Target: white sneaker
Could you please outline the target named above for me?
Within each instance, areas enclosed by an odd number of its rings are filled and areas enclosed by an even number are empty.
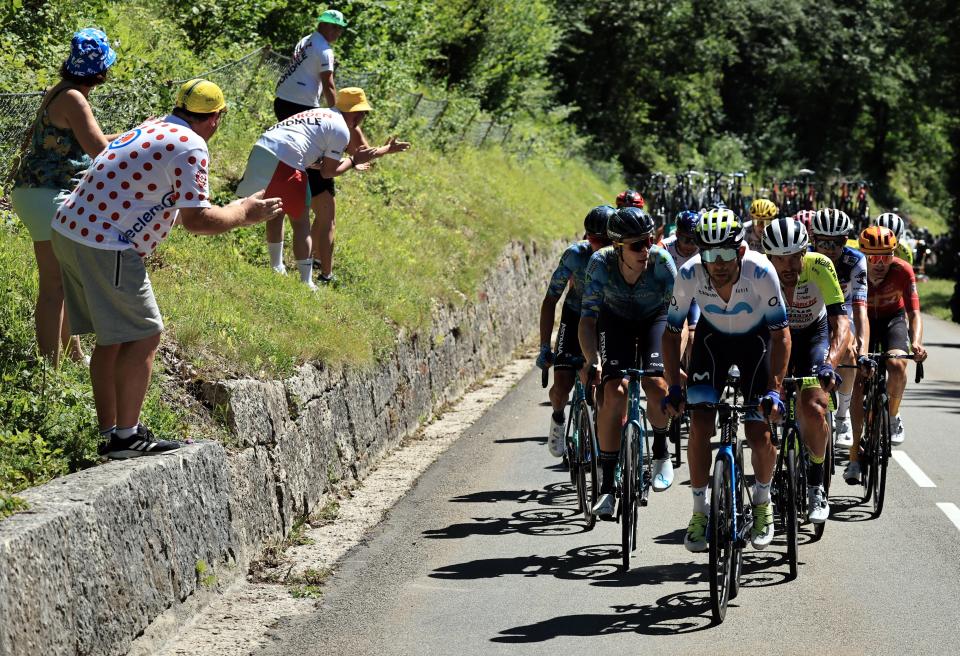
[[[848,485],[856,485],[860,483],[861,475],[861,469],[859,461],[853,461],[848,463],[843,473],[843,477]]]
[[[283,265],[279,265],[275,267],[272,267],[272,270],[276,273],[280,275],[287,275],[287,271],[285,266]]]
[[[666,490],[671,487],[674,479],[674,472],[671,457],[661,459],[655,459],[653,462],[653,482],[652,487],[655,492],[661,492]]]
[[[830,513],[829,504],[822,486],[808,486],[807,490],[808,502],[808,518],[811,523],[816,524],[823,524],[828,518]]]
[[[853,441],[851,422],[848,417],[841,418],[836,416],[835,421],[835,426],[836,434],[835,447],[841,450],[848,451],[852,445]]]
[[[313,291],[317,291],[319,288],[312,280],[302,283],[305,284],[308,290]]]
[[[550,422],[550,426],[548,436],[548,448],[551,455],[558,458],[563,456],[565,451],[565,446],[564,442],[565,434],[565,426],[564,422],[556,422],[551,413]]]
[[[602,494],[592,509],[592,513],[604,521],[613,521],[615,518],[615,499],[613,494]]]
[[[905,428],[900,414],[898,414],[890,420],[890,428],[891,444],[895,446],[900,445],[905,441]]]
[[[754,524],[751,533],[751,543],[754,549],[762,550],[771,544],[774,536],[774,511],[772,502],[761,504],[753,504],[753,512]]]

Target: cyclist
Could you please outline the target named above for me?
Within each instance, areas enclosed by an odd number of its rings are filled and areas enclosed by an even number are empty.
[[[616,196],[616,208],[619,209],[625,207],[635,207],[641,209],[643,209],[645,205],[645,201],[641,194],[635,190],[631,189],[627,189]]]
[[[617,210],[605,205],[593,208],[584,219],[585,239],[570,245],[561,256],[559,265],[552,275],[548,289],[541,306],[540,319],[541,347],[536,363],[543,370],[555,365],[554,382],[549,392],[550,401],[553,409],[550,421],[548,447],[551,454],[560,458],[564,452],[565,407],[574,384],[573,362],[582,357],[578,335],[582,296],[587,265],[592,254],[601,248],[610,244],[606,231],[608,220]],[[550,344],[555,317],[556,306],[569,283],[569,288],[562,308],[555,353],[551,351]]]
[[[801,437],[809,453],[807,476],[808,517],[812,523],[824,523],[829,515],[829,506],[824,492],[823,479],[829,428],[826,420],[829,404],[828,394],[841,380],[834,370],[845,353],[850,334],[842,290],[831,260],[824,255],[810,252],[808,234],[802,223],[791,218],[784,218],[771,222],[764,231],[763,248],[777,272],[786,305],[791,337],[791,350],[788,371],[798,377],[818,377],[821,385],[801,389],[798,406],[798,417]]]
[[[897,246],[894,252],[895,256],[903,260],[912,266],[914,262],[914,252],[904,240],[906,229],[906,223],[898,214],[891,212],[879,214],[875,221],[875,225],[887,228],[893,232],[897,239]]]
[[[845,212],[835,209],[825,209],[817,212],[812,223],[812,238],[815,251],[830,258],[833,264],[844,295],[844,304],[849,319],[852,323],[852,337],[841,360],[841,364],[854,365],[859,356],[867,354],[869,346],[866,304],[867,296],[866,257],[857,250],[846,246],[847,237],[853,228],[852,220]],[[836,447],[848,449],[852,443],[853,435],[849,418],[849,410],[855,375],[847,375],[838,387],[838,400],[836,414]]]
[[[671,416],[680,416],[686,402],[680,382],[680,351],[681,333],[691,302],[695,300],[702,310],[692,350],[687,396],[690,403],[718,401],[725,386],[728,368],[735,363],[744,375],[738,383],[746,401],[769,400],[772,406],[770,418],[778,421],[784,410],[778,393],[788,364],[790,345],[787,317],[776,271],[765,256],[748,248],[744,242],[744,228],[738,217],[730,209],[715,209],[704,213],[697,229],[700,252],[680,269],[668,315],[668,328],[663,337],[664,366],[669,385],[667,411]],[[715,411],[696,410],[692,413],[688,454],[694,507],[684,540],[685,547],[693,553],[707,550],[706,528],[709,499],[707,489],[710,466],[710,437],[715,433]],[[774,531],[770,490],[776,457],[768,422],[757,410],[745,417],[745,433],[751,447],[753,469],[757,480],[752,493],[754,520],[751,541],[755,548],[764,549],[772,542]]]
[[[915,361],[922,362],[928,357],[922,342],[923,330],[914,272],[908,263],[894,256],[897,240],[892,230],[879,226],[870,226],[861,232],[859,239],[860,250],[868,257],[868,290],[867,305],[870,345],[878,345],[882,352],[890,354],[905,354],[912,350]],[[891,443],[896,445],[904,443],[905,432],[899,408],[906,383],[906,361],[901,359],[886,360]],[[858,375],[851,406],[854,426],[853,444],[850,449],[850,461],[843,476],[849,485],[858,484],[860,477],[859,455],[858,451],[863,421],[863,379]]]
[[[676,268],[669,253],[654,245],[654,221],[648,214],[639,208],[625,206],[609,218],[607,233],[614,245],[595,252],[588,263],[579,329],[579,338],[587,366],[581,370],[584,385],[599,385],[597,426],[602,472],[600,496],[593,510],[601,519],[613,519],[615,506],[613,494],[614,474],[619,454],[621,430],[627,407],[627,384],[620,372],[627,368],[662,369],[661,340],[666,322],[667,304],[673,293]],[[647,399],[647,415],[653,427],[654,491],[664,491],[672,485],[673,470],[667,447],[667,420],[660,404],[667,390],[663,378],[643,377],[641,383]],[[602,358],[602,375],[595,368]]]
[[[699,249],[696,236],[696,227],[700,219],[700,213],[692,210],[684,210],[679,212],[675,220],[676,232],[672,235],[663,239],[659,245],[671,255],[678,270],[688,261],[698,253]],[[693,342],[696,324],[700,315],[699,307],[693,301],[687,319],[687,330],[682,332],[681,351],[685,364],[688,360],[688,348]]]
[[[746,226],[746,232],[745,239],[751,249],[762,253],[761,244],[763,231],[767,224],[778,216],[779,211],[775,203],[768,199],[762,198],[758,198],[753,200],[749,208],[749,212],[751,219]]]
[[[794,219],[802,224],[809,234],[812,226],[812,222],[817,213],[813,210],[800,210],[794,215]]]

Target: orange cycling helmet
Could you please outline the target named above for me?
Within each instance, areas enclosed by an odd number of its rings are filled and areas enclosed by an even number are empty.
[[[896,235],[890,229],[877,225],[866,228],[859,234],[859,249],[866,255],[891,255],[893,254],[898,242]]]

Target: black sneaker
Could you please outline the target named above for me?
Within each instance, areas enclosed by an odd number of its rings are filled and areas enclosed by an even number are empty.
[[[106,456],[111,459],[129,459],[147,455],[159,454],[175,450],[181,447],[182,443],[177,441],[163,440],[156,439],[150,430],[142,425],[138,425],[137,433],[127,438],[119,438],[116,433],[112,433],[106,449]]]
[[[322,274],[318,274],[317,278],[317,282],[321,284],[331,284],[337,282],[337,278],[333,273],[329,276],[325,276]]]

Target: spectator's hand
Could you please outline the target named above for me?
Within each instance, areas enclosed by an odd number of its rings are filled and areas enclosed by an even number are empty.
[[[913,354],[914,358],[913,359],[917,362],[924,362],[927,358],[928,354],[925,348],[919,343],[913,343],[911,347]]]
[[[282,217],[283,213],[282,202],[280,198],[264,198],[265,191],[260,191],[243,200],[245,208],[245,216],[243,224],[246,226],[258,224],[264,221]]]
[[[366,163],[372,160],[377,154],[377,148],[369,147],[364,147],[362,146],[356,150],[356,152],[351,156],[355,166]]]
[[[388,140],[386,144],[388,154],[399,152],[403,152],[409,149],[411,145],[409,142],[398,141],[395,136],[391,136]]]
[[[362,172],[369,170],[372,166],[373,162],[363,162],[365,163],[356,164],[356,162],[354,166],[354,170]]]

